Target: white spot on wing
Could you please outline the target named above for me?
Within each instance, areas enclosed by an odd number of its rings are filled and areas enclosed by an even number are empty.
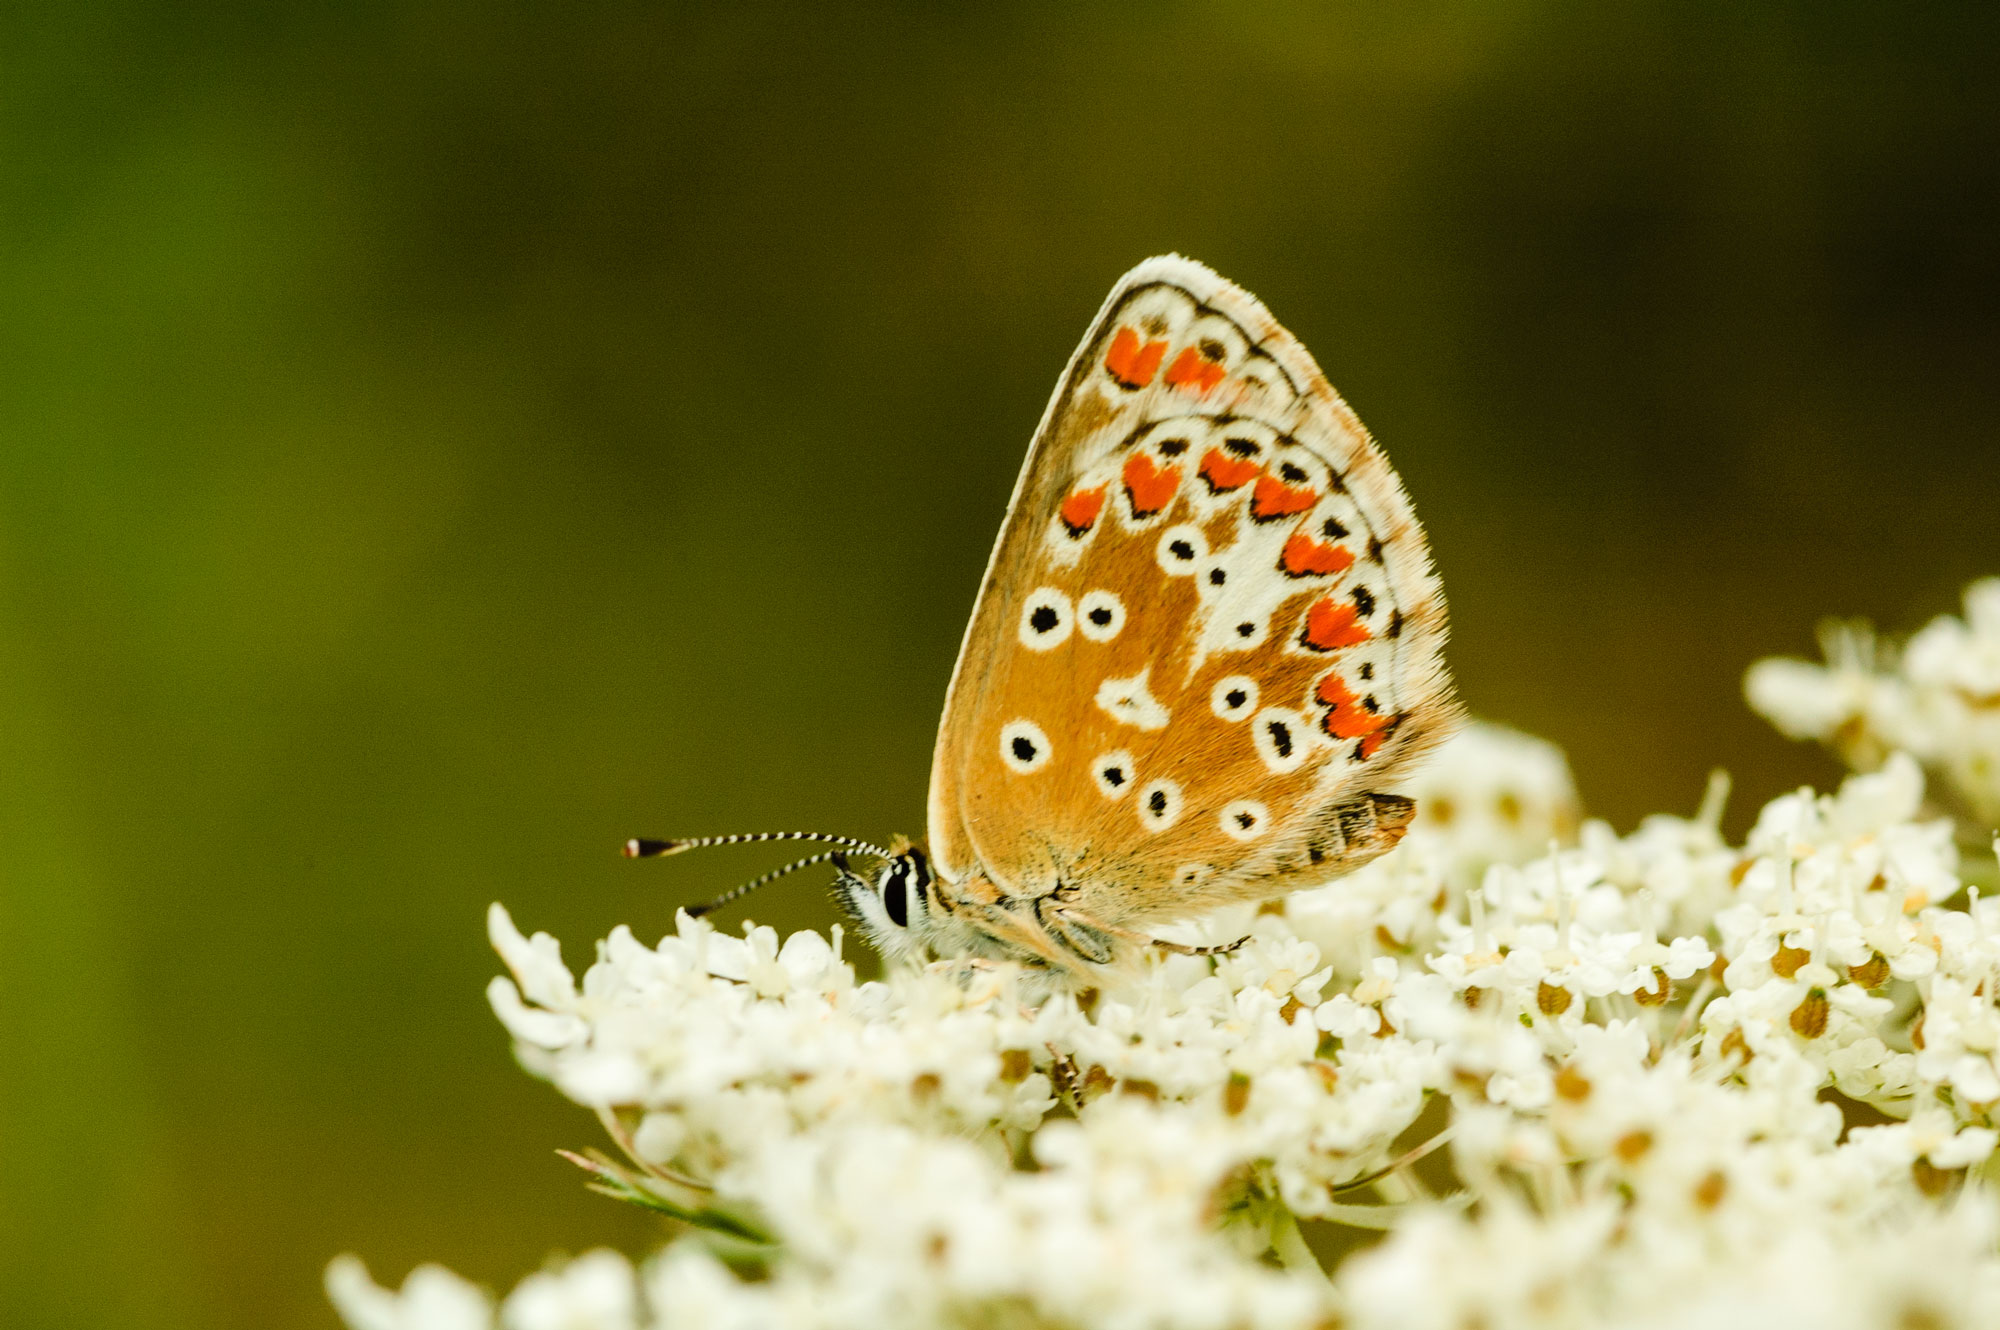
[[[1273,362],[1254,357],[1245,362],[1237,372],[1239,378],[1255,382],[1273,397],[1280,401],[1287,401],[1294,396],[1286,377]]]
[[[1092,776],[1101,793],[1107,798],[1116,801],[1131,790],[1135,778],[1135,763],[1131,753],[1123,749],[1100,755],[1092,764]]]
[[[1051,756],[1051,747],[1043,731],[1032,722],[1025,719],[1016,719],[1003,726],[1000,732],[1000,755],[1004,764],[1017,773],[1030,774],[1046,766]]]
[[[1087,639],[1094,642],[1104,642],[1115,638],[1125,625],[1126,613],[1121,600],[1112,592],[1100,589],[1086,593],[1077,604],[1077,630]]]
[[[1329,488],[1327,466],[1307,449],[1295,445],[1281,448],[1270,470],[1270,474],[1284,485],[1295,488],[1307,487],[1324,494]]]
[[[1219,815],[1220,828],[1232,838],[1241,841],[1248,841],[1257,838],[1266,830],[1270,819],[1268,806],[1253,800],[1239,800],[1225,806]]]
[[[1050,517],[1044,540],[1044,550],[1051,562],[1060,567],[1074,566],[1094,540],[1097,532],[1104,524],[1101,519],[1079,536],[1072,534],[1059,514]]]
[[[1253,723],[1253,738],[1258,754],[1270,771],[1281,774],[1293,771],[1303,764],[1309,753],[1310,738],[1307,719],[1296,711],[1280,707],[1269,707],[1258,713]]]
[[[1037,651],[1048,651],[1067,640],[1074,626],[1074,611],[1068,596],[1051,586],[1035,589],[1025,600],[1018,630],[1019,639],[1024,646]]]
[[[1230,614],[1227,619],[1227,629],[1221,634],[1220,650],[1249,650],[1263,645],[1268,635],[1269,620],[1266,613],[1256,610],[1246,610],[1238,614]]]
[[[1096,705],[1117,721],[1148,731],[1164,728],[1170,719],[1170,711],[1150,694],[1148,687],[1150,665],[1134,676],[1106,679],[1095,695]]]
[[[1137,812],[1142,825],[1152,832],[1162,831],[1173,825],[1180,815],[1184,806],[1183,791],[1178,783],[1166,779],[1156,779],[1147,783],[1139,792]]]
[[[1225,677],[1217,682],[1211,693],[1211,706],[1214,714],[1225,721],[1237,722],[1245,719],[1256,711],[1260,691],[1256,679],[1240,674]]]
[[[1206,536],[1201,528],[1193,524],[1184,523],[1170,527],[1162,533],[1156,546],[1156,561],[1169,576],[1192,575],[1208,556],[1209,546]]]

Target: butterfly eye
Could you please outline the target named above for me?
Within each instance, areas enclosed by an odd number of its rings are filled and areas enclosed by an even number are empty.
[[[899,927],[908,927],[908,888],[909,866],[907,860],[897,859],[882,881],[880,892],[885,911],[892,922]]]
[[[1183,795],[1181,787],[1171,780],[1157,779],[1146,784],[1139,792],[1138,814],[1141,822],[1149,831],[1157,832],[1167,829],[1178,819],[1183,807]]]
[[[1115,594],[1104,590],[1097,590],[1085,594],[1078,603],[1078,629],[1086,639],[1096,642],[1108,641],[1116,637],[1124,626],[1126,617],[1123,604]]]
[[[1132,755],[1128,751],[1118,750],[1101,756],[1092,763],[1093,776],[1101,793],[1107,798],[1115,801],[1129,792],[1133,784],[1135,767]]]
[[[1257,682],[1246,675],[1233,675],[1218,681],[1211,693],[1211,706],[1214,714],[1225,721],[1236,722],[1245,719],[1254,712],[1258,704],[1259,690]]]
[[[1200,527],[1192,524],[1180,524],[1168,528],[1160,537],[1156,547],[1156,559],[1161,568],[1170,576],[1192,575],[1209,554],[1208,540]]]
[[[1296,770],[1308,757],[1308,730],[1304,717],[1286,708],[1272,707],[1259,712],[1253,724],[1253,740],[1259,755],[1269,770],[1281,774]]]
[[[1225,806],[1219,815],[1220,828],[1232,838],[1241,841],[1253,840],[1263,833],[1269,822],[1269,811],[1267,806],[1254,800],[1239,800]]]
[[[1059,645],[1069,637],[1074,621],[1073,609],[1069,597],[1054,588],[1044,587],[1036,590],[1027,597],[1020,622],[1019,637],[1023,645],[1035,651],[1047,651]]]
[[[1016,719],[1003,726],[1000,733],[1000,755],[1004,764],[1012,770],[1022,774],[1029,774],[1041,769],[1050,760],[1051,748],[1043,731],[1033,723],[1025,719]]]

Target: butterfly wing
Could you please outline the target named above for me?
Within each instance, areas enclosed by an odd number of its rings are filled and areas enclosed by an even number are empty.
[[[1198,263],[1170,256],[1144,262],[1119,281],[1058,384],[1018,482],[960,652],[935,753],[928,814],[933,857],[947,880],[983,871],[1006,899],[1055,897],[1113,927],[1185,915],[1224,901],[1269,897],[1322,881],[1346,863],[1327,849],[1352,827],[1357,797],[1388,789],[1415,759],[1450,731],[1456,714],[1443,661],[1446,609],[1425,541],[1397,476],[1308,354],[1252,296]]]

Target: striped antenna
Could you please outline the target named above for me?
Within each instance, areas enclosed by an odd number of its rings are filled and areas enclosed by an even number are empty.
[[[801,859],[769,872],[742,884],[702,904],[683,908],[692,917],[701,917],[726,905],[770,882],[795,871],[832,860],[845,870],[844,850],[832,850]]]
[[[670,856],[696,848],[735,844],[781,841],[816,841],[858,850],[884,858],[893,857],[890,851],[860,839],[838,835],[804,832],[777,832],[669,839],[632,838],[626,842],[622,852],[627,857],[637,858]]]
[[[691,917],[704,916],[789,873],[832,860],[845,871],[844,850],[852,849],[886,859],[895,857],[891,851],[857,838],[809,832],[778,832],[670,839],[632,838],[621,849],[626,858],[663,857],[710,846],[781,841],[813,841],[833,844],[840,847],[802,859],[766,873],[701,904],[684,908]]]

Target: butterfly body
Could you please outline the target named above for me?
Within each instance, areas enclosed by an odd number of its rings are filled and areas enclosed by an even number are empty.
[[[1149,259],[1120,280],[1059,382],[1020,477],[961,648],[935,750],[929,802],[929,853],[901,848],[866,878],[844,867],[835,890],[885,953],[1011,959],[1069,974],[1117,963],[1147,941],[1146,926],[1321,884],[1394,848],[1414,809],[1392,786],[1455,725],[1457,712],[1442,659],[1446,609],[1423,536],[1393,469],[1305,351],[1250,295],[1192,260]]]

